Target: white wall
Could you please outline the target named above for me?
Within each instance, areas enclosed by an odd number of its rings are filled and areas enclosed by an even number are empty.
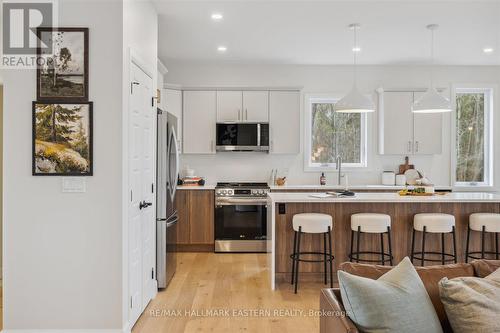
[[[166,62],[169,72],[166,77],[166,82],[186,86],[302,86],[304,95],[310,93],[330,93],[334,96],[342,97],[350,88],[352,83],[352,68],[348,66],[252,65],[218,65],[171,62]],[[212,155],[183,155],[181,165],[196,169],[197,174],[207,177],[208,182],[240,180],[266,181],[269,177],[272,168],[289,169],[289,184],[319,184],[319,172],[304,172],[303,155],[281,156],[252,153],[233,153]],[[380,86],[386,89],[403,88],[424,88],[428,86],[429,72],[427,67],[417,66],[365,66],[358,69],[359,85],[362,90],[368,93],[372,92],[376,98],[374,90]],[[368,169],[348,173],[350,184],[380,184],[380,175],[383,170],[395,170],[403,161],[404,156],[378,156],[377,121],[377,113],[369,115],[368,132]],[[443,66],[435,69],[435,79],[438,87],[448,87],[454,83],[500,84],[500,67],[459,67]],[[443,154],[433,156],[409,156],[418,169],[424,171],[436,185],[450,185],[450,138],[450,115],[445,115],[443,134]],[[500,108],[496,102],[495,117],[496,128],[500,128]],[[335,173],[327,173],[328,184],[335,184],[337,179]],[[500,145],[497,145],[496,156],[500,156]],[[497,185],[500,175],[498,171],[495,178]],[[496,143],[500,137],[497,131]],[[496,165],[500,162],[498,158]]]
[[[67,194],[61,192],[61,177],[35,177],[31,175],[31,103],[36,97],[36,72],[29,70],[12,70],[3,72],[5,105],[4,112],[4,243],[4,327],[7,331],[19,329],[117,329],[122,327],[122,264],[120,260],[122,251],[121,176],[122,52],[122,1],[59,0],[59,22],[61,26],[80,27],[89,27],[90,87],[90,100],[94,102],[94,177],[86,177],[87,193]]]

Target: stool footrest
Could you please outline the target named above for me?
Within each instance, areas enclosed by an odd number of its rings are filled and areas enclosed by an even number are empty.
[[[481,255],[482,252],[480,251],[475,251],[473,252],[469,252],[468,254],[468,258],[475,259],[482,259],[484,258],[472,256],[475,255]],[[497,256],[497,254],[496,252],[488,251],[484,251],[485,256],[486,255]],[[486,257],[485,259],[487,259]]]
[[[445,256],[444,262],[455,262],[455,260],[456,256],[454,254],[429,251],[430,252],[425,252],[423,253],[425,256],[430,255],[434,255]],[[422,260],[422,256],[422,252],[414,252],[413,255],[412,259],[415,260]],[[424,261],[435,262],[441,262],[444,260],[442,259],[436,259],[424,257]]]
[[[381,252],[369,251],[362,251],[358,252],[354,252],[350,254],[348,254],[348,258],[352,260],[354,260],[362,262],[368,262],[383,263],[381,259],[374,260],[376,259],[364,259],[361,257],[357,258],[357,255],[369,255],[369,254],[381,256],[382,254]],[[383,253],[385,259],[384,260],[390,261],[388,260],[393,259],[395,258],[389,254],[391,253],[387,253]]]
[[[334,256],[327,253],[317,252],[298,252],[300,253],[295,253],[291,255],[290,256],[291,259],[296,261],[307,262],[324,262],[326,260],[325,259],[320,260],[304,259],[300,259],[299,256],[306,255],[318,255],[324,257],[326,257],[327,262],[332,261],[334,260]]]

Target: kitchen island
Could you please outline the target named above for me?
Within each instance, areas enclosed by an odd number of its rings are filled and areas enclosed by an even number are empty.
[[[391,216],[392,224],[392,249],[395,263],[410,255],[413,224],[413,216],[418,213],[445,213],[454,215],[456,220],[457,255],[459,263],[464,261],[466,238],[469,214],[480,212],[500,213],[500,195],[491,193],[454,193],[431,196],[400,196],[396,193],[358,193],[353,197],[339,197],[320,198],[312,197],[312,193],[269,193],[268,198],[268,261],[272,290],[280,281],[290,283],[291,265],[290,255],[293,249],[293,236],[292,221],[293,215],[300,213],[324,213],[332,216],[334,225],[332,236],[334,256],[334,278],[336,278],[336,270],[341,263],[347,261],[350,248],[350,215],[357,213],[383,213]],[[323,265],[304,262],[300,266],[300,281],[312,280],[321,281]],[[322,238],[318,235],[305,234],[302,241],[301,250],[309,252],[322,252]],[[380,239],[378,235],[362,234],[360,247],[361,251],[380,249]],[[441,251],[440,236],[429,234],[426,238],[426,251]],[[479,249],[479,234],[471,233],[471,248]],[[486,249],[494,247],[494,235],[487,235],[493,237],[486,237]],[[445,249],[449,254],[452,250],[451,235],[447,236]],[[421,234],[416,234],[416,250],[421,247]],[[387,240],[384,248],[388,249]]]

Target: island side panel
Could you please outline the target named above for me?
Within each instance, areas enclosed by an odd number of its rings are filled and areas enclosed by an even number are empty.
[[[413,216],[418,213],[430,212],[451,214],[455,216],[456,220],[457,252],[459,262],[464,262],[464,258],[468,220],[470,214],[477,212],[487,212],[500,213],[500,204],[496,203],[397,203],[389,202],[387,203],[285,203],[286,213],[281,215],[277,206],[275,210],[276,246],[275,250],[276,268],[276,278],[280,281],[289,279],[291,271],[291,260],[289,256],[293,250],[293,236],[292,219],[294,214],[312,212],[328,214],[332,216],[334,221],[334,229],[332,234],[335,260],[333,269],[337,270],[340,263],[347,261],[350,250],[351,237],[350,216],[355,213],[383,213],[391,216],[392,224],[392,245],[395,264],[410,255],[413,224]],[[323,240],[321,235],[303,235],[301,250],[308,252],[319,252],[323,250]],[[305,279],[317,280],[322,278],[323,264],[301,263],[300,268],[301,275]],[[360,251],[380,250],[380,239],[378,235],[362,234],[360,245]],[[429,235],[426,239],[426,251],[441,251],[441,239],[439,235]],[[480,233],[473,233],[471,240],[471,249],[480,250]],[[445,251],[452,253],[452,235],[446,235],[445,242]],[[486,249],[494,249],[494,235],[489,235],[486,240]],[[416,250],[420,249],[421,243],[421,235],[417,232],[416,243]],[[388,243],[385,237],[384,247],[388,252]]]

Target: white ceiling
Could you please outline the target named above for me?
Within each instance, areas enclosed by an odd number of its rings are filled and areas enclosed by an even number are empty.
[[[357,61],[362,64],[422,64],[428,61],[430,53],[430,34],[424,27],[430,23],[438,23],[440,27],[436,33],[436,63],[454,65],[500,65],[500,1],[424,1],[373,1],[272,1],[183,1],[153,0],[159,14],[159,58],[167,64],[170,60],[217,63],[326,64],[352,64],[352,32],[346,28],[349,23],[357,22],[361,24],[358,43],[362,49]],[[221,22],[213,22],[210,17],[213,12],[220,12],[225,16]],[[218,45],[225,45],[229,49],[223,55],[216,51]],[[483,54],[484,47],[491,47],[496,50],[491,54]]]

